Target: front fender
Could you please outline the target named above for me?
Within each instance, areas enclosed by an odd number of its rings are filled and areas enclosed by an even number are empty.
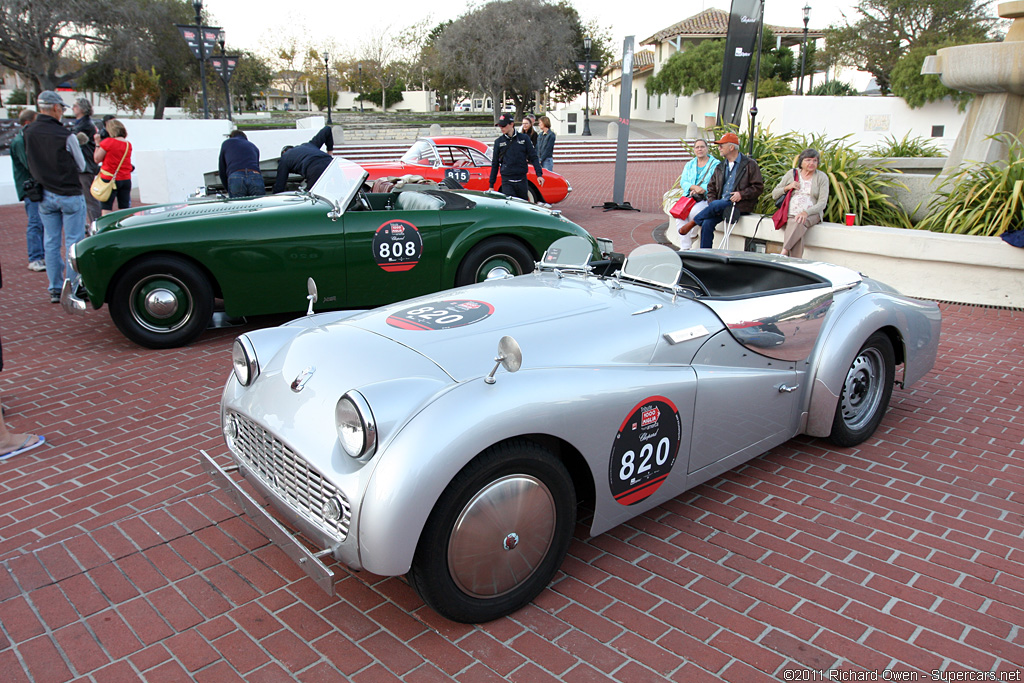
[[[876,331],[885,330],[892,340],[898,363],[903,358],[903,385],[907,386],[924,376],[933,366],[936,358],[941,324],[941,314],[935,302],[921,301],[889,293],[869,292],[850,304],[830,327],[814,359],[814,378],[808,406],[807,435],[824,437],[830,434],[837,404],[849,368],[864,342]]]

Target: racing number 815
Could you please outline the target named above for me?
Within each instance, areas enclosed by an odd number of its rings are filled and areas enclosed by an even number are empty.
[[[637,475],[643,474],[651,469],[650,457],[654,456],[655,462],[658,466],[664,465],[667,461],[670,449],[670,441],[668,437],[664,437],[658,442],[656,454],[655,447],[648,443],[641,448],[640,455],[640,463],[636,470]],[[632,449],[622,455],[619,473],[620,479],[624,481],[633,477],[636,454]]]
[[[403,257],[401,256],[411,257],[415,255],[417,246],[415,242],[409,241],[405,242],[391,243],[385,242],[380,245],[380,257],[382,258]]]

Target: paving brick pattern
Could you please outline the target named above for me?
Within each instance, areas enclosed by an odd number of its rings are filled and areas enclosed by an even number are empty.
[[[1024,667],[1024,468],[1022,312],[944,304],[944,331],[937,368],[912,389],[894,391],[892,405],[876,436],[858,448],[838,449],[821,440],[799,437],[630,522],[591,540],[581,524],[561,572],[533,604],[511,616],[479,627],[448,623],[426,608],[403,579],[350,573],[338,565],[338,598],[327,597],[199,472],[197,448],[222,455],[216,405],[229,369],[229,343],[240,330],[281,321],[270,317],[238,329],[209,332],[187,349],[148,352],[121,338],[105,310],[70,319],[46,300],[44,275],[24,269],[23,211],[0,206],[0,250],[5,268],[0,323],[7,366],[0,378],[9,424],[47,434],[47,446],[0,464],[0,679],[7,681],[500,681],[793,681],[786,671],[811,669],[1018,672]],[[628,178],[626,197],[641,213],[590,209],[612,198],[612,169],[602,165],[572,167],[573,194],[563,207],[567,216],[614,240],[621,250],[658,239],[660,194],[678,171],[678,164],[649,164]]]

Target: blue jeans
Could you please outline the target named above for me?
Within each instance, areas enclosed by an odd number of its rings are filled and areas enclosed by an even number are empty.
[[[707,207],[691,219],[701,227],[700,242],[700,248],[712,248],[713,244],[715,228],[722,220],[728,219],[733,205],[729,199],[719,199],[709,202]],[[734,221],[741,215],[739,211],[736,211],[733,218]]]
[[[541,165],[544,170],[549,171],[553,171],[553,158],[549,157],[541,161]]]
[[[61,196],[44,189],[43,201],[38,205],[44,231],[44,243],[48,288],[51,293],[60,293],[65,275],[65,266],[61,252],[63,232],[63,246],[69,250],[71,246],[85,237],[85,229],[86,203],[83,195]],[[68,264],[68,278],[77,275]]]
[[[30,200],[26,197],[23,201],[28,220],[26,232],[26,238],[28,257],[29,262],[44,260],[43,225],[41,221],[39,207],[41,203]]]
[[[254,196],[264,196],[266,191],[264,180],[262,174],[251,170],[233,171],[228,178],[228,190],[230,198]]]

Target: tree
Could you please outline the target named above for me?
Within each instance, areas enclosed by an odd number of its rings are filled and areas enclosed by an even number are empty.
[[[903,98],[911,108],[919,108],[929,102],[941,100],[947,97],[957,104],[960,111],[964,111],[967,105],[974,97],[973,93],[950,89],[943,85],[938,75],[920,73],[925,58],[936,53],[938,49],[964,43],[957,41],[949,41],[939,44],[914,47],[901,57],[892,71],[892,93]]]
[[[77,78],[95,64],[84,56],[111,45],[132,40],[132,29],[138,19],[137,3],[129,1],[111,4],[97,0],[4,0],[0,5],[0,64],[22,74],[35,83],[39,90],[53,89],[62,83]]]
[[[506,95],[514,101],[517,119],[521,117],[534,92],[541,90],[563,70],[564,66],[576,53],[579,46],[573,43],[573,30],[563,13],[540,0],[495,0],[462,15],[444,30],[437,42],[440,51],[446,58],[444,69],[450,71],[461,71],[470,87],[489,94],[495,105],[494,118],[496,122]],[[501,26],[500,40],[494,29]]]
[[[298,93],[300,86],[307,80],[307,73],[303,66],[304,61],[308,59],[309,48],[300,45],[298,39],[294,37],[286,37],[272,51],[276,79],[283,83],[289,90],[297,111],[301,109],[301,99]]]
[[[600,62],[603,67],[614,61],[609,31],[593,22],[587,24],[583,23],[576,9],[565,0],[562,0],[553,6],[555,10],[563,14],[572,31],[571,43],[574,47],[574,53],[560,66],[562,70],[546,85],[555,102],[569,102],[585,92],[585,84],[575,62],[586,60],[584,38],[591,37],[590,60]],[[599,79],[591,79],[592,89],[598,83]],[[589,99],[594,100],[594,92]]]
[[[399,69],[396,64],[399,53],[398,42],[391,36],[390,26],[379,30],[371,31],[361,45],[360,62],[363,68],[364,75],[377,84],[375,91],[380,98],[382,110],[387,110],[386,91],[395,84],[399,76]],[[368,93],[360,90],[361,98],[365,100]]]
[[[984,41],[995,28],[997,22],[989,13],[991,0],[860,0],[856,8],[862,18],[851,25],[847,19],[845,25],[830,27],[826,32],[827,51],[832,61],[842,65],[855,67],[872,73],[883,96],[891,92],[892,74],[900,58],[913,48],[949,40],[959,44]]]
[[[470,94],[471,89],[462,71],[448,68],[448,56],[439,49],[438,42],[442,34],[453,22],[449,20],[435,26],[430,32],[421,49],[418,59],[420,63],[425,69],[427,86],[436,92],[439,101],[446,101],[450,103],[458,102]]]
[[[270,86],[273,80],[273,71],[265,59],[247,50],[238,50],[239,60],[235,71],[230,82],[230,86],[235,97],[243,101],[247,109],[255,109],[255,98],[262,95]]]
[[[156,102],[160,92],[159,83],[160,78],[153,69],[146,71],[139,69],[133,72],[127,72],[116,69],[106,94],[114,104],[116,108],[132,112],[138,117],[142,117],[148,105]]]

